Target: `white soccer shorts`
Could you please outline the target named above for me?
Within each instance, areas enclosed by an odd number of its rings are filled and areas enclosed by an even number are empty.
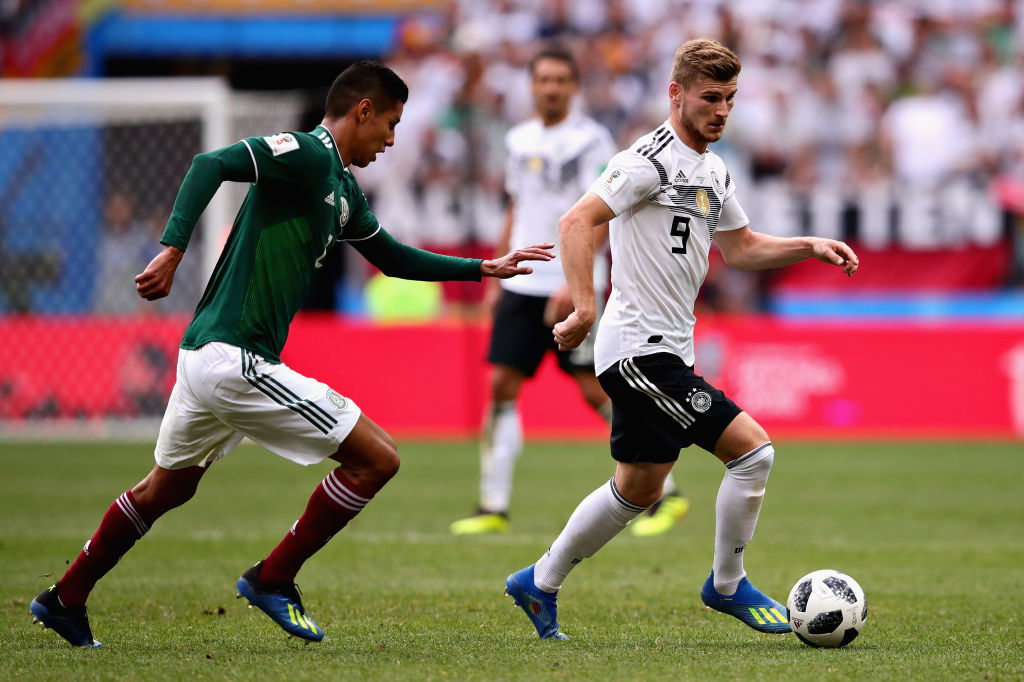
[[[196,350],[179,349],[176,379],[161,425],[154,458],[160,467],[174,470],[196,465],[205,467],[229,453],[246,437],[284,458],[302,465],[317,464],[332,455],[354,427],[361,413],[359,406],[323,383],[301,375],[283,364],[272,364],[252,352],[226,343],[211,342]]]

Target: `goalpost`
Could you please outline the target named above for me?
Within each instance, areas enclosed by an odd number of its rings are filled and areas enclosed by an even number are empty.
[[[198,122],[199,134],[195,153],[224,146],[230,143],[229,106],[230,91],[222,80],[215,78],[155,79],[127,78],[119,79],[0,80],[0,134],[14,130],[49,129],[58,137],[62,128],[80,129],[85,124],[100,129],[105,126],[155,124],[162,122],[193,120]],[[202,273],[208,275],[216,261],[216,226],[223,225],[232,218],[223,187],[211,201],[204,214],[201,228],[203,259]]]
[[[298,128],[305,102],[301,92],[238,93],[219,78],[129,78],[104,79],[0,80],[0,438],[78,433],[118,436],[133,432],[152,436],[173,380],[175,346],[214,267],[234,215],[248,188],[244,183],[225,183],[206,208],[176,275],[171,295],[157,303],[140,300],[132,279],[161,248],[158,241],[180,183],[196,153],[224,146],[249,135],[265,135]]]

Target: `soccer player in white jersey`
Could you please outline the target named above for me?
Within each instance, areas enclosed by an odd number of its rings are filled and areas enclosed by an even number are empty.
[[[603,174],[559,222],[561,255],[575,310],[553,328],[560,348],[575,348],[586,338],[597,313],[591,275],[594,226],[611,222],[612,292],[597,333],[595,366],[602,385],[614,404],[610,452],[617,463],[614,477],[581,501],[561,533],[536,563],[507,577],[506,590],[530,618],[542,638],[566,639],[557,622],[556,596],[570,570],[610,541],[625,525],[656,500],[681,448],[696,444],[715,455],[727,468],[716,499],[716,529],[713,568],[700,593],[704,605],[736,617],[759,632],[789,633],[785,606],[755,588],[747,579],[743,561],[745,547],[752,538],[775,452],[765,430],[718,389],[693,372],[694,300],[708,270],[708,255],[714,238],[727,264],[740,269],[768,269],[814,257],[851,275],[858,269],[858,256],[843,242],[810,237],[779,238],[751,231],[724,163],[707,146],[721,137],[736,95],[740,63],[735,54],[714,40],[701,39],[685,42],[676,53],[669,91],[670,115],[664,124],[612,158]]]
[[[488,301],[496,300],[488,360],[493,366],[490,386],[491,402],[481,435],[479,503],[475,514],[452,523],[449,530],[458,536],[506,532],[515,465],[524,445],[517,400],[523,383],[533,376],[547,352],[555,352],[560,369],[573,378],[586,402],[610,424],[613,409],[594,372],[593,342],[588,339],[572,350],[559,350],[551,335],[552,325],[572,311],[572,300],[559,262],[536,263],[531,275],[488,285]],[[506,188],[509,198],[505,224],[495,252],[504,253],[509,246],[557,241],[558,219],[594,181],[617,150],[611,134],[596,121],[572,110],[572,99],[578,91],[578,67],[570,51],[553,44],[538,51],[529,62],[535,115],[511,129],[506,136]],[[649,536],[665,532],[686,513],[690,503],[679,494],[670,475],[666,481],[664,497],[630,527],[634,534]],[[602,302],[609,271],[605,247],[607,224],[598,227],[593,279],[598,301]]]

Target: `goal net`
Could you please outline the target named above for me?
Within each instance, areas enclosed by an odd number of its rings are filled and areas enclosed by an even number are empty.
[[[93,434],[101,436],[153,436],[173,381],[177,343],[218,256],[235,211],[247,189],[244,184],[226,183],[210,203],[193,235],[188,252],[177,272],[171,296],[155,303],[140,300],[133,279],[160,249],[159,240],[180,183],[196,153],[226,145],[245,136],[296,129],[305,103],[301,93],[236,93],[216,78],[151,79],[0,81],[0,284],[0,438]]]

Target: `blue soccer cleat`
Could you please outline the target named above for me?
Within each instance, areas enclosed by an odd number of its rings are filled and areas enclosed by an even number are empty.
[[[728,596],[722,595],[715,590],[712,573],[706,581],[701,591],[701,598],[704,604],[710,608],[735,617],[750,627],[762,633],[783,634],[791,632],[788,617],[788,611],[786,607],[758,590],[745,577],[741,580],[735,593]]]
[[[100,647],[101,643],[93,638],[91,631],[85,606],[75,607],[66,607],[60,603],[58,595],[58,583],[40,593],[30,604],[30,610],[34,617],[34,623],[41,623],[43,627],[51,629],[74,646]]]
[[[542,639],[568,640],[570,638],[560,631],[557,619],[556,593],[549,593],[537,588],[534,582],[534,564],[509,576],[506,580],[506,588],[505,593],[513,598],[515,605],[520,607],[530,619]]]
[[[296,583],[275,585],[263,584],[259,576],[263,560],[244,572],[237,582],[239,598],[244,597],[249,601],[250,605],[259,608],[288,633],[294,636],[311,641],[319,641],[323,639],[324,633],[306,613],[301,601]]]

